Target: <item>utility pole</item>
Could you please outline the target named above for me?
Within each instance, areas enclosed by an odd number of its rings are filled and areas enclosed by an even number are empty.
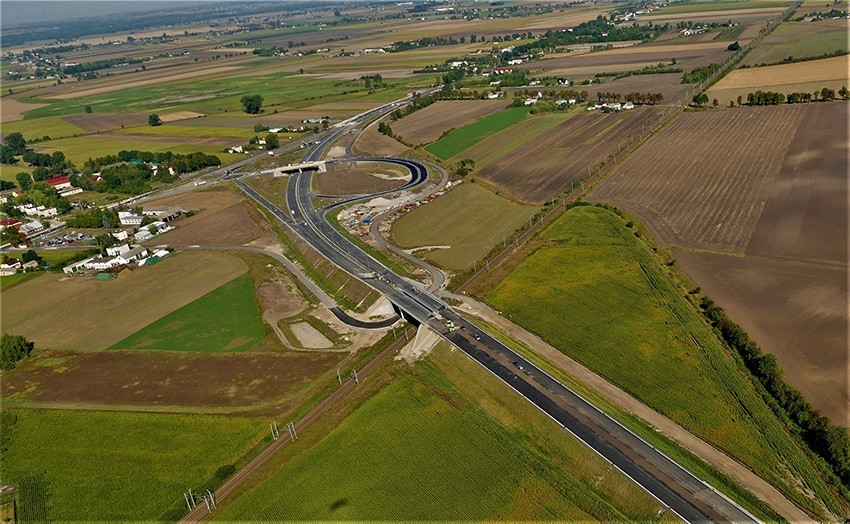
[[[211,504],[213,509],[217,508],[216,507],[214,493],[208,489],[207,488],[207,493]]]
[[[294,423],[291,422],[287,424],[287,428],[290,434],[291,440],[294,441],[298,438],[296,429]]]
[[[342,381],[340,370],[338,367],[337,372],[337,377],[340,385],[342,385],[343,382]]]
[[[352,372],[356,385],[359,385],[359,378],[356,370],[355,368]]]

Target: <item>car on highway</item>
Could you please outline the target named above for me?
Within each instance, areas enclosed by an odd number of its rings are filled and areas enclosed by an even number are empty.
[[[516,368],[520,370],[524,370],[524,366],[519,362],[518,361],[514,361],[513,364]]]

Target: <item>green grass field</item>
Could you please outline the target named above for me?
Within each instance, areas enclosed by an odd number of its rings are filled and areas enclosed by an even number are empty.
[[[17,185],[16,175],[20,172],[24,172],[31,173],[34,168],[28,167],[26,164],[19,161],[17,164],[12,165],[0,164],[0,180],[10,181]]]
[[[425,147],[426,150],[444,160],[448,159],[456,155],[479,142],[488,136],[507,128],[523,120],[531,112],[529,107],[512,107],[502,111],[489,115],[467,125],[449,132],[444,137]]]
[[[397,243],[405,248],[428,246],[452,246],[447,249],[438,249],[419,254],[447,269],[464,270],[472,267],[474,262],[487,254],[507,236],[511,235],[537,211],[536,207],[516,204],[476,184],[464,183],[432,202],[410,211],[393,224],[392,234]]]
[[[754,9],[775,8],[778,10],[788,7],[788,3],[781,0],[707,0],[709,1],[688,1],[678,2],[668,5],[657,11],[658,14],[668,15],[677,14],[684,14],[709,13],[715,11],[740,10]]]
[[[32,279],[41,274],[36,272],[31,272],[29,273],[18,273],[11,275],[0,276],[0,291],[2,291]]]
[[[59,139],[34,145],[34,149],[39,152],[51,153],[55,151],[62,151],[69,160],[80,166],[88,159],[109,155],[114,155],[123,150],[136,150],[158,152],[170,151],[185,154],[201,152],[218,156],[224,165],[245,156],[223,153],[224,147],[182,143],[177,141],[169,141],[169,137],[163,137],[161,141],[142,141],[129,138],[122,140],[98,138],[96,134],[91,136]]]
[[[741,34],[746,30],[748,26],[739,24],[739,25],[728,27],[719,31],[717,35],[713,39],[722,41],[727,40],[734,40],[740,37]]]
[[[806,508],[820,513],[819,503],[807,496],[797,483],[813,491],[838,515],[840,506],[810,462],[745,379],[727,351],[677,291],[658,259],[652,256],[614,213],[597,207],[576,207],[546,229],[539,238],[540,246],[485,298],[511,320],[540,335],[543,339],[608,378],[617,385],[747,465]]]
[[[6,410],[0,416],[2,423],[2,483],[18,486],[18,522],[69,521],[153,521],[182,499],[182,493],[212,478],[218,468],[235,462],[261,439],[267,428],[266,421],[235,417],[197,416],[134,413],[49,410]]]
[[[777,63],[789,57],[802,58],[819,56],[823,54],[848,49],[846,20],[833,20],[829,19],[810,22],[785,22],[778,27],[769,35],[744,58],[741,65],[772,64]]]
[[[83,129],[66,121],[61,118],[53,116],[21,120],[9,122],[3,124],[3,133],[8,134],[14,132],[21,132],[26,139],[30,140],[43,137],[48,136],[54,139],[59,138],[87,134]]]
[[[265,335],[250,276],[246,273],[192,302],[163,317],[123,340],[113,345],[110,349],[142,349],[210,352],[233,352],[246,351],[261,341]]]
[[[370,520],[378,521],[499,520],[651,520],[658,508],[657,503],[568,434],[508,390],[470,362],[458,361],[468,373],[455,375],[476,397],[458,388],[433,364],[421,362],[375,394],[314,446],[290,460],[260,484],[227,507],[217,518],[225,521]],[[475,397],[519,426],[509,429],[472,402]],[[525,431],[535,431],[530,439]],[[443,352],[431,358],[444,358]]]
[[[165,125],[154,127],[148,125],[121,129],[114,132],[117,134],[142,134],[163,137],[163,138],[174,137],[199,138],[231,138],[235,140],[234,146],[245,142],[254,135],[264,136],[266,132],[256,133],[251,128],[205,126],[193,126],[165,124]],[[285,140],[285,134],[280,135],[281,140]]]

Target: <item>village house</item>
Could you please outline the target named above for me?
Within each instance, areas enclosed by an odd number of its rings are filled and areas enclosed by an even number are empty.
[[[119,220],[122,225],[141,225],[143,219],[143,215],[137,215],[136,213],[128,211],[119,211],[118,214]]]

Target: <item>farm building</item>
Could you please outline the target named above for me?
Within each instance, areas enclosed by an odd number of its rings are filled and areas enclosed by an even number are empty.
[[[60,175],[55,175],[49,178],[44,181],[50,186],[57,190],[57,191],[63,189],[70,188],[72,187],[68,176]]]
[[[16,273],[22,266],[20,262],[16,259],[12,258],[7,258],[4,262],[0,263],[0,275],[5,276],[12,275]]]
[[[44,229],[43,225],[40,221],[34,220],[22,226],[20,229],[21,232],[26,235],[30,235],[38,232]]]
[[[22,221],[15,219],[4,219],[0,221],[0,231],[1,231],[7,228],[11,228],[18,229],[22,226]]]
[[[142,223],[143,217],[142,215],[138,215],[133,212],[125,211],[119,211],[118,214],[119,220],[122,225],[139,225]]]
[[[181,208],[172,206],[161,208],[157,207],[147,208],[143,208],[143,215],[156,217],[159,221],[168,222],[177,218],[184,212]]]

